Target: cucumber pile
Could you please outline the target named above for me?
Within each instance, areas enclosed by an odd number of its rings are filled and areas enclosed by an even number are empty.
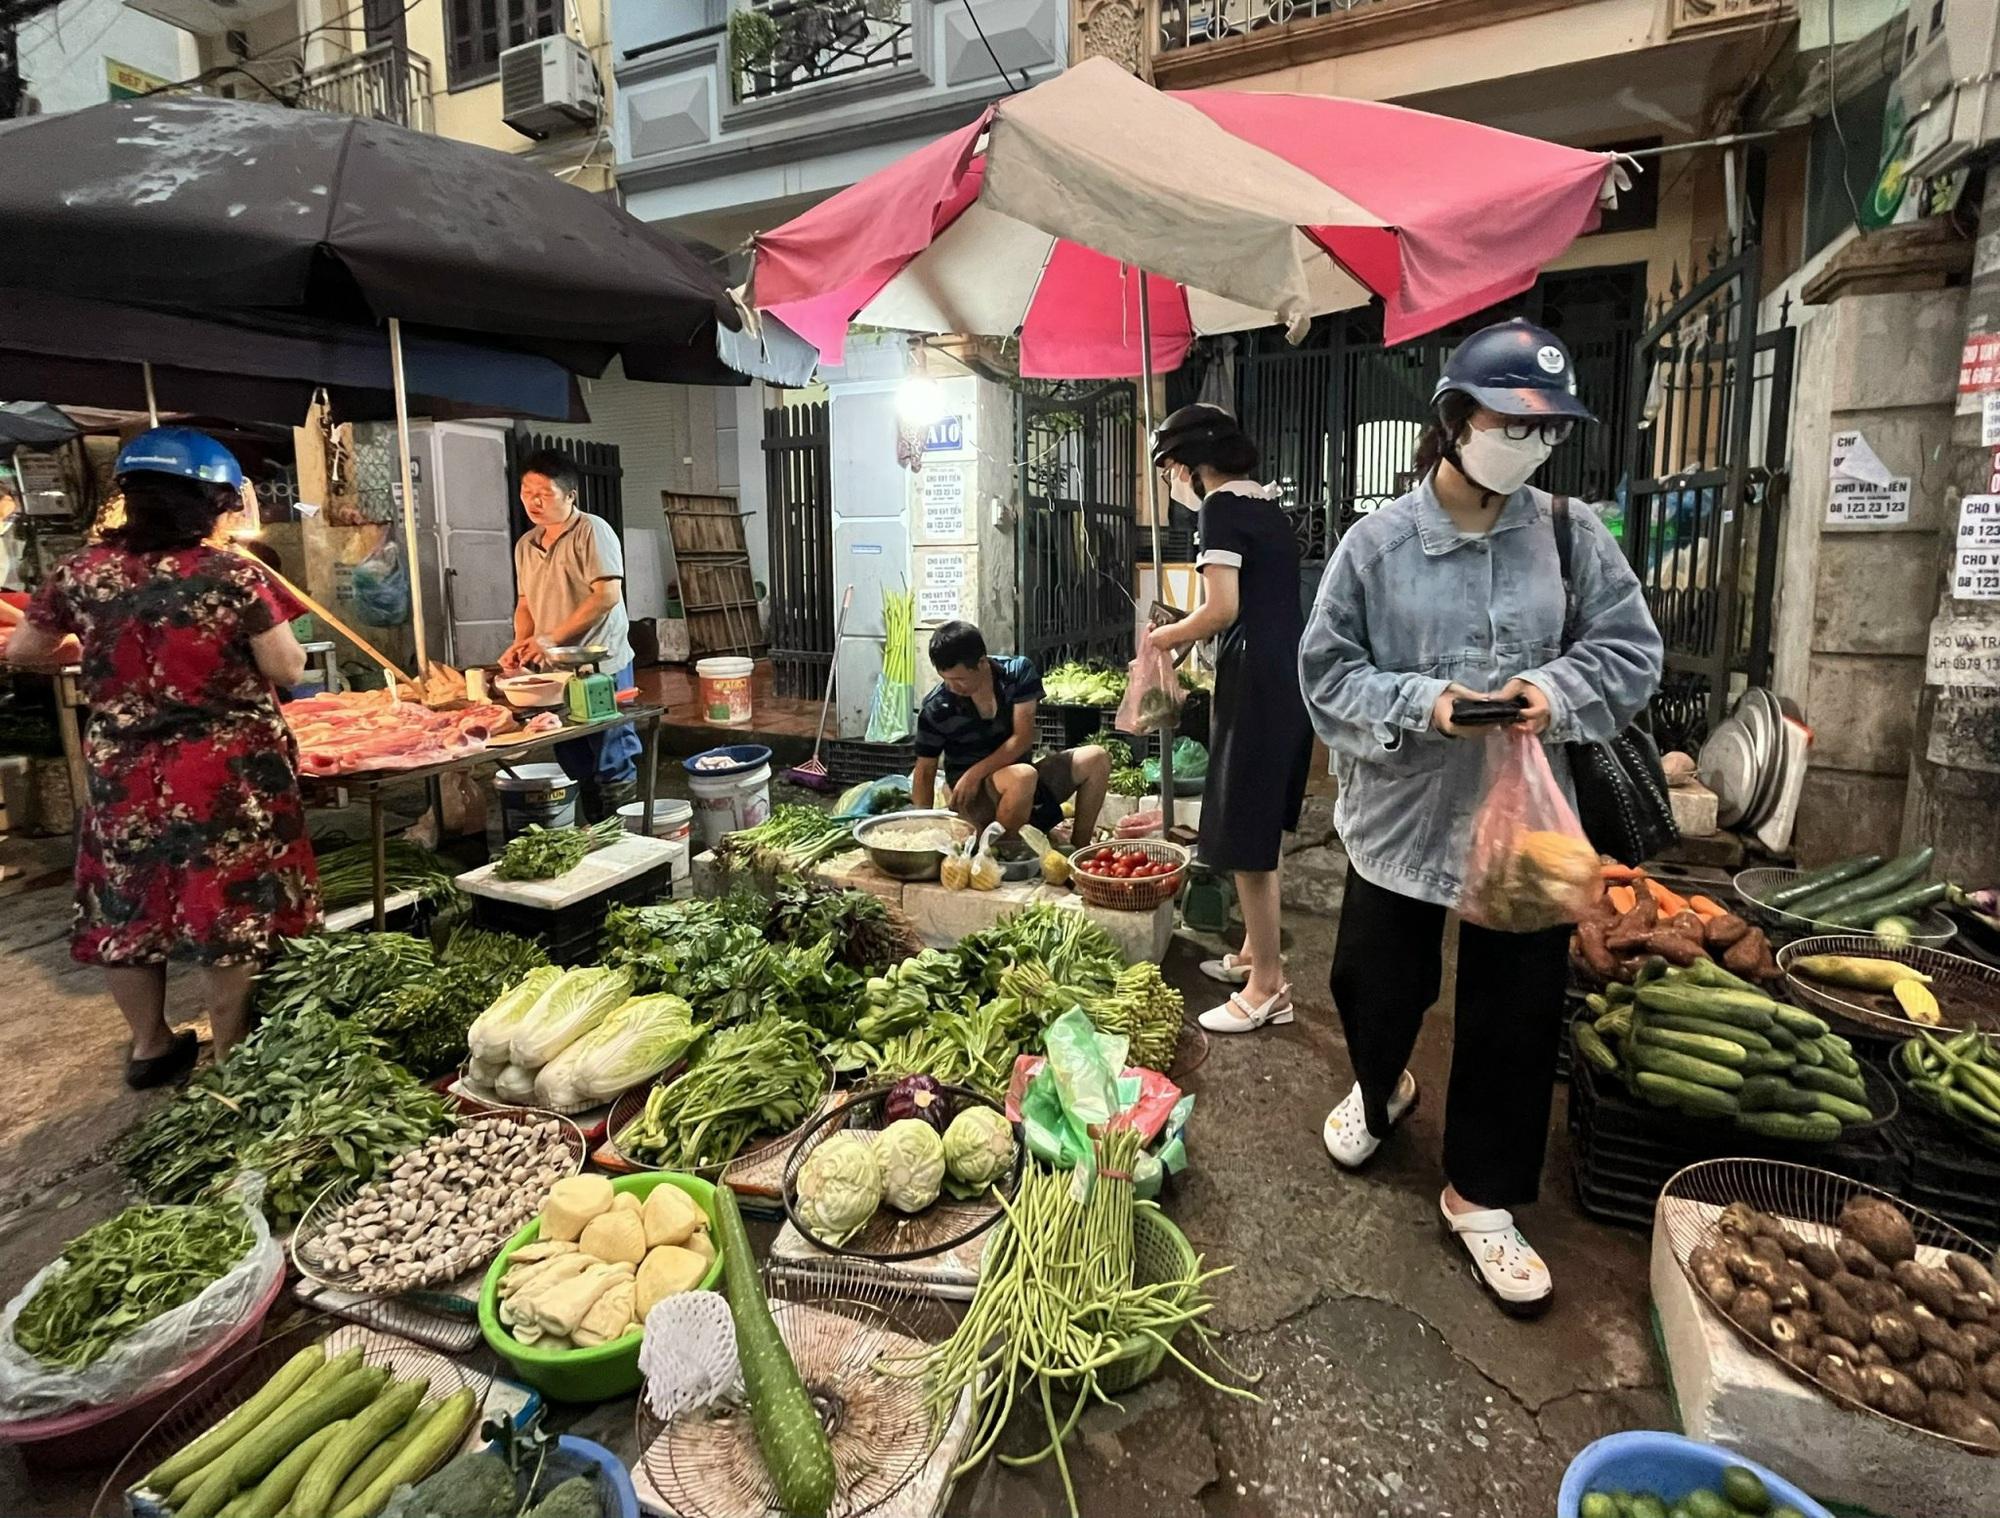
[[[1763,1480],[1746,1467],[1732,1466],[1725,1470],[1717,1487],[1696,1489],[1670,1504],[1654,1494],[1642,1492],[1594,1492],[1584,1495],[1579,1506],[1579,1518],[1804,1518],[1795,1507],[1774,1505]]]
[[[1698,1118],[1730,1121],[1737,1129],[1763,1138],[1804,1143],[1833,1142],[1847,1127],[1874,1121],[1861,1069],[1849,1044],[1812,1013],[1775,1001],[1710,961],[1674,970],[1660,959],[1643,966],[1631,986],[1612,984],[1602,996],[1586,997],[1592,1015],[1572,1025],[1576,1054],[1605,1074],[1620,1076],[1634,1095],[1647,1103]]]
[[[1915,918],[1949,898],[1950,885],[1926,881],[1936,851],[1927,847],[1885,862],[1880,855],[1860,855],[1799,877],[1762,897],[1761,905],[1834,929],[1882,931],[1890,938],[1907,935]]]

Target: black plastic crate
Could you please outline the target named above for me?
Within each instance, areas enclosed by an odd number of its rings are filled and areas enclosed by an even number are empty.
[[[477,895],[473,895],[472,920],[476,927],[515,934],[540,942],[554,964],[568,966],[597,962],[605,916],[614,905],[649,904],[669,899],[674,884],[672,860],[663,860],[660,864],[598,894],[554,911]]]
[[[1960,1135],[1954,1126],[1930,1111],[1905,1090],[1902,1114],[1893,1132],[1910,1168],[1905,1197],[1913,1204],[1933,1212],[1989,1246],[2000,1244],[2000,1152],[1983,1148]]]
[[[915,764],[916,754],[914,740],[888,744],[854,740],[827,740],[822,749],[822,759],[832,780],[842,786],[849,786],[894,775],[909,775]]]

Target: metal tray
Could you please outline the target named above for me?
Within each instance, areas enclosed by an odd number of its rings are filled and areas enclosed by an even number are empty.
[[[2000,971],[1962,956],[1919,945],[1890,947],[1869,935],[1842,934],[1811,937],[1785,945],[1775,956],[1798,1002],[1864,1027],[1871,1032],[1908,1039],[1926,1032],[1945,1034],[1976,1027],[1990,1034],[2000,1034]],[[1790,967],[1799,959],[1824,953],[1881,959],[1905,965],[1933,977],[1929,988],[1938,999],[1944,1023],[1934,1029],[1905,1017],[1892,995],[1828,985],[1794,973]]]
[[[1775,867],[1762,867],[1740,871],[1732,880],[1732,889],[1745,907],[1744,916],[1773,932],[1785,935],[1786,939],[1852,933],[1852,929],[1835,926],[1763,904],[1762,897],[1801,877],[1804,871]],[[1915,946],[1940,948],[1957,936],[1957,926],[1934,908],[1915,918],[1917,929],[1909,941]]]

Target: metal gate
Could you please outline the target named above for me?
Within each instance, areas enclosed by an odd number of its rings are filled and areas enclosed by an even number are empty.
[[[780,695],[804,699],[822,692],[835,649],[830,468],[830,417],[827,402],[778,405],[765,409],[762,445],[766,476],[771,587],[769,629],[775,688]]]
[[[1641,338],[1632,371],[1633,414],[1623,540],[1666,645],[1666,672],[1652,715],[1661,746],[1693,752],[1730,706],[1733,676],[1755,686],[1769,683],[1778,538],[1788,479],[1785,467],[1794,334],[1783,318],[1774,332],[1757,332],[1761,261],[1759,245],[1747,242],[1727,256],[1712,250],[1704,273],[1684,291],[1678,272]]]
[[[511,536],[516,541],[532,527],[519,501],[523,462],[538,451],[553,450],[564,455],[577,469],[581,478],[578,501],[579,509],[606,520],[622,540],[623,518],[621,453],[617,445],[533,432],[518,427],[507,435],[507,470],[510,494],[508,509]]]
[[[1122,662],[1129,658],[1135,615],[1128,585],[1135,548],[1133,493],[1140,460],[1136,387],[1129,383],[1023,381],[1017,399],[1017,441],[1022,509],[1017,535],[1017,622],[1015,646],[1044,669],[1065,659],[1095,657]]]

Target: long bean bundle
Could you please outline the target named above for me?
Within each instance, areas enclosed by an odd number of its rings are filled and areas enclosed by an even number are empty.
[[[404,839],[388,839],[384,848],[384,891],[391,895],[410,890],[426,901],[450,895],[454,888],[454,871],[433,852]],[[372,900],[374,887],[372,847],[365,843],[337,847],[319,855],[317,862],[322,907],[330,911]]]
[[[1177,1330],[1188,1327],[1206,1347],[1214,1337],[1202,1321],[1212,1307],[1203,1289],[1223,1268],[1139,1286],[1134,1279],[1133,1213],[1135,1205],[1130,1177],[1141,1143],[1136,1130],[1118,1127],[1100,1140],[1099,1173],[1086,1203],[1074,1200],[1071,1176],[1029,1160],[1013,1202],[1001,1199],[1006,1216],[985,1254],[975,1298],[954,1336],[920,1358],[885,1363],[886,1373],[923,1375],[933,1418],[946,1420],[968,1389],[981,1399],[969,1452],[953,1474],[955,1479],[985,1459],[1000,1438],[1019,1396],[1039,1401],[1049,1434],[1049,1444],[1030,1456],[1005,1459],[1013,1465],[1055,1457],[1073,1516],[1079,1511],[1062,1446],[1090,1400],[1110,1401],[1099,1385],[1101,1372],[1138,1344],[1158,1344],[1213,1389],[1250,1398],[1250,1391],[1218,1381],[1189,1362],[1170,1342]],[[1058,1395],[1074,1399],[1065,1416],[1058,1418]]]

